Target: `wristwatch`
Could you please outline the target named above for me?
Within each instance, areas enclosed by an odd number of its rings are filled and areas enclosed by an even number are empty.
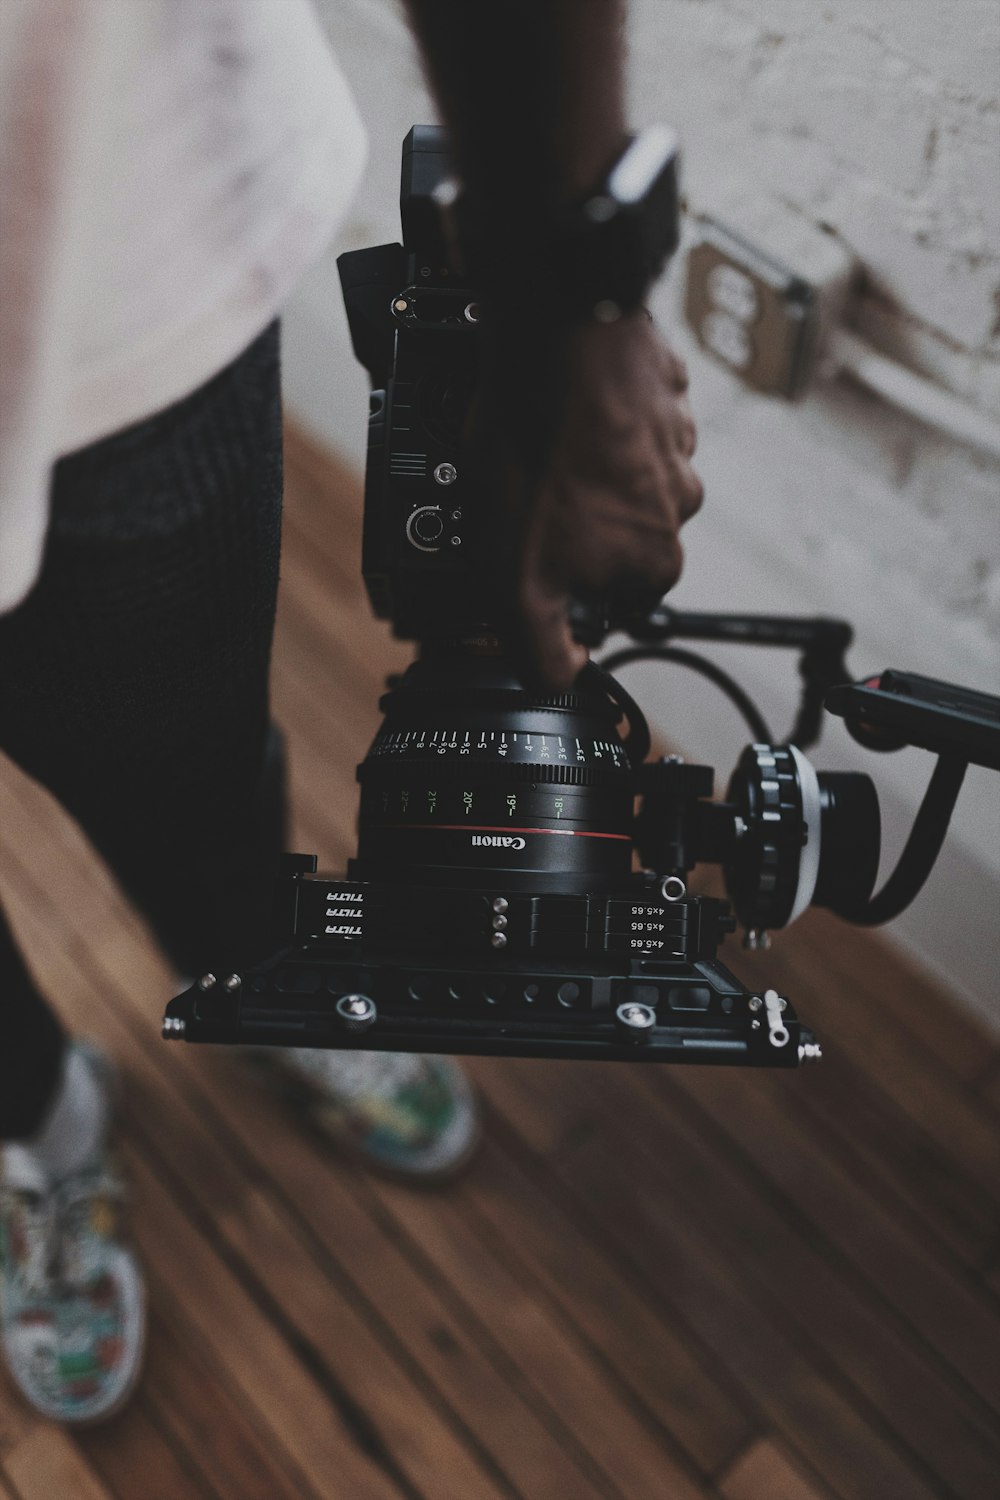
[[[672,129],[659,123],[630,136],[622,154],[599,184],[542,223],[521,223],[501,247],[485,236],[459,183],[449,171],[443,132],[439,127],[422,127],[412,155],[437,150],[432,165],[436,183],[422,195],[413,189],[414,169],[407,173],[404,155],[403,223],[417,224],[415,214],[425,201],[435,206],[438,240],[456,251],[459,272],[474,282],[482,274],[487,302],[495,299],[506,317],[545,318],[563,322],[614,321],[639,307],[679,242],[678,141]],[[515,265],[508,252],[511,240],[520,246]],[[432,238],[422,219],[419,233],[424,240]]]
[[[542,282],[562,316],[575,320],[612,322],[642,305],[649,290],[679,243],[678,143],[674,132],[664,125],[653,125],[634,135],[604,181],[561,213],[540,246]]]

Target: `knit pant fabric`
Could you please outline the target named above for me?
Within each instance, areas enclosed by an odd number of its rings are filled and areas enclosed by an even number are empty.
[[[278,575],[282,488],[278,329],[268,328],[235,362],[187,399],[139,424],[62,459],[54,470],[51,525],[42,575],[26,602],[0,620],[0,749],[53,793],[79,823],[147,919],[178,972],[193,975],[260,956],[268,928],[272,870],[284,840],[284,785],[280,735],[268,722],[268,677]],[[40,996],[0,911],[0,1140],[30,1137],[44,1120],[60,1076],[65,1037],[53,1011]],[[151,996],[151,1024],[160,998]]]

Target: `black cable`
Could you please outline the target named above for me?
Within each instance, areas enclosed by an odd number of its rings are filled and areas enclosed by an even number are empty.
[[[968,763],[953,756],[941,756],[932,775],[905,847],[893,872],[879,893],[860,908],[837,907],[838,915],[857,925],[877,925],[893,919],[909,905],[919,892],[931,871],[940,852]]]
[[[696,653],[672,647],[646,645],[625,648],[613,653],[599,664],[605,671],[613,671],[624,665],[641,660],[655,660],[669,662],[684,666],[706,678],[723,691],[744,718],[756,743],[773,744],[774,740],[770,729],[757,707],[736,681],[714,663]]]
[[[651,738],[647,720],[641,708],[617,679],[613,677],[603,663],[590,662],[582,669],[581,678],[589,676],[596,679],[598,686],[609,695],[625,716],[629,725],[629,734],[623,745],[633,769],[637,769],[646,759],[651,747]]]

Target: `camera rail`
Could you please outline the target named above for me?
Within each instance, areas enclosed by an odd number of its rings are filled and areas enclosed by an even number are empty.
[[[205,975],[167,1007],[163,1036],[191,1041],[493,1054],[534,1057],[791,1067],[821,1054],[815,1039],[776,991],[750,992],[713,955],[729,924],[726,904],[709,898],[677,897],[667,881],[659,887],[575,897],[394,887],[326,877],[301,869],[291,877],[294,941],[277,955],[239,975]]]

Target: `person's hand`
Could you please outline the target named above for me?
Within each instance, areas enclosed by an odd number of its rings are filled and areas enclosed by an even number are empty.
[[[512,460],[504,482],[514,522],[509,584],[516,602],[514,626],[524,656],[541,680],[558,691],[569,686],[587,659],[586,649],[572,638],[567,612],[572,597],[658,598],[676,582],[682,566],[681,526],[700,508],[704,489],[691,464],[697,436],[686,394],[689,379],[683,363],[658,336],[647,314],[642,311],[612,324],[590,324],[571,332],[561,363],[561,392],[551,392],[555,411],[537,468]],[[507,421],[517,423],[518,392],[506,391]]]

